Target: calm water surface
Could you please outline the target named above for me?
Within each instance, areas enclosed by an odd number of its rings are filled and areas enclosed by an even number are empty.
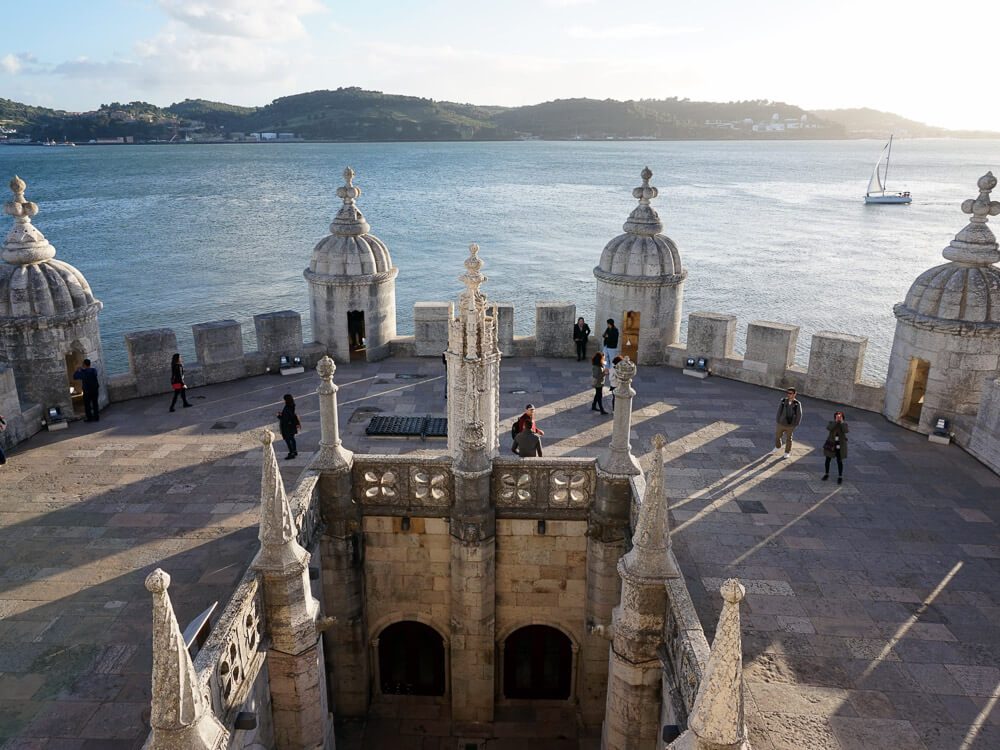
[[[228,318],[242,321],[248,347],[254,349],[252,315],[282,309],[301,311],[306,338],[310,340],[307,286],[301,274],[341,203],[335,194],[345,165],[355,168],[362,211],[400,269],[396,289],[399,333],[412,333],[413,302],[457,299],[468,243],[480,243],[489,299],[515,303],[515,332],[533,333],[535,301],[571,301],[592,324],[595,296],[593,270],[607,241],[618,234],[635,201],[630,193],[648,163],[661,196],[653,202],[689,273],[684,292],[685,313],[704,310],[738,315],[737,351],[742,352],[747,322],[760,319],[801,325],[797,364],[807,364],[810,334],[822,329],[868,336],[867,377],[883,378],[895,323],[891,310],[920,272],[943,261],[939,252],[966,223],[960,202],[976,195],[975,181],[988,170],[1000,169],[1000,141],[903,140],[895,142],[888,187],[913,191],[914,203],[908,206],[866,206],[861,198],[882,144],[871,141],[793,142],[711,142],[300,144],[48,148],[0,146],[0,177],[18,174],[28,183],[27,197],[41,206],[35,222],[56,248],[58,257],[81,269],[104,306],[100,319],[108,370],[126,371],[125,332],[170,326],[178,332],[180,350],[193,359],[192,324]]]

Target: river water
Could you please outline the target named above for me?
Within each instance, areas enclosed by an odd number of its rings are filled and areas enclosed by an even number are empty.
[[[760,319],[801,325],[797,364],[806,365],[811,332],[830,329],[869,337],[865,376],[883,379],[894,328],[892,308],[920,272],[944,261],[939,253],[967,222],[959,204],[976,195],[975,181],[988,170],[1000,170],[1000,140],[896,140],[887,187],[912,191],[915,201],[909,206],[865,206],[862,196],[882,143],[857,141],[391,143],[34,147],[0,147],[0,175],[5,183],[15,172],[28,183],[27,197],[40,205],[35,223],[57,249],[57,257],[81,269],[105,308],[99,317],[109,373],[126,371],[125,332],[170,326],[178,332],[180,350],[193,359],[191,324],[229,318],[242,321],[248,348],[254,349],[252,315],[286,308],[302,312],[306,340],[310,339],[307,286],[301,274],[341,203],[335,193],[349,164],[363,193],[357,203],[400,270],[396,285],[398,333],[412,333],[413,302],[457,299],[469,242],[480,243],[488,298],[515,303],[515,333],[533,333],[535,301],[570,301],[594,325],[595,283],[592,272],[607,241],[618,234],[635,201],[630,194],[647,164],[661,193],[653,202],[689,273],[684,290],[685,311],[723,312],[739,316],[736,350],[742,352],[747,322]]]

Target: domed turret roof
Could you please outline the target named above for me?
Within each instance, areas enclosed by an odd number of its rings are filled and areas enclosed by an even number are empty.
[[[612,275],[647,278],[679,277],[687,274],[682,268],[679,253],[674,241],[662,234],[663,225],[655,210],[650,206],[650,200],[658,195],[658,189],[649,185],[653,173],[647,166],[641,173],[642,185],[633,190],[633,195],[640,203],[632,212],[623,226],[624,233],[611,240],[605,247],[595,274],[599,272]]]
[[[8,183],[15,199],[4,204],[4,212],[14,218],[15,222],[0,250],[0,319],[9,318],[19,319],[61,316],[93,308],[95,312],[101,308],[101,303],[95,300],[90,287],[83,275],[70,264],[54,259],[55,250],[30,219],[38,213],[38,205],[24,199],[25,183],[16,176]]]
[[[320,241],[314,249],[309,269],[314,274],[326,276],[364,276],[390,272],[393,267],[386,245],[374,235],[369,234],[370,226],[355,204],[355,199],[361,195],[361,189],[351,184],[355,172],[348,166],[343,173],[345,185],[337,189],[337,196],[343,199],[343,205],[330,226],[331,234]]]
[[[998,182],[991,172],[978,179],[979,194],[977,198],[964,201],[961,208],[964,213],[973,215],[970,222],[942,252],[949,262],[930,269],[919,276],[911,286],[902,305],[897,306],[897,313],[910,313],[921,317],[977,324],[1000,324],[1000,269],[993,265],[1000,260],[1000,250],[995,237],[987,225],[988,217],[1000,214],[1000,202],[990,200],[990,192]]]

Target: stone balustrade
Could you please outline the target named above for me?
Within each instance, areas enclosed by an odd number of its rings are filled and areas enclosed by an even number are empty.
[[[353,484],[356,500],[365,515],[410,516],[439,516],[448,515],[454,493],[454,487],[450,456],[426,458],[406,456],[367,454],[355,459],[353,467]]]
[[[491,491],[497,518],[540,518],[566,520],[586,520],[593,500],[596,483],[596,460],[589,458],[504,458],[496,458],[493,463]]]

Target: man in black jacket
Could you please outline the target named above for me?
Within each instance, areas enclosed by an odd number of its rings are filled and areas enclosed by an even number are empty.
[[[90,359],[84,359],[82,367],[77,369],[73,376],[74,379],[82,381],[82,389],[85,412],[85,421],[99,421],[99,412],[98,399],[100,386],[96,369],[92,367]]]
[[[579,317],[577,322],[574,326],[573,331],[573,338],[576,345],[576,349],[578,361],[582,361],[586,356],[587,341],[592,331],[585,322],[583,317]]]
[[[796,400],[796,388],[792,387],[786,390],[786,397],[782,399],[779,405],[776,418],[777,426],[775,440],[775,446],[771,453],[775,454],[780,450],[782,434],[785,436],[785,451],[782,458],[787,459],[790,453],[793,441],[793,433],[796,427],[801,423],[802,411],[801,403]]]
[[[607,319],[607,327],[603,334],[603,349],[605,356],[605,366],[609,366],[612,361],[619,353],[619,329],[616,328],[613,319]]]

